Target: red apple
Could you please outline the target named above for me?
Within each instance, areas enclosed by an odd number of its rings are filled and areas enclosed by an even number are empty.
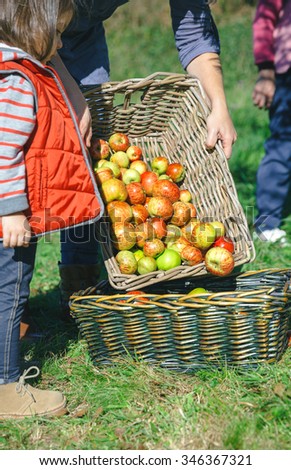
[[[157,238],[161,239],[165,237],[167,234],[167,227],[166,222],[162,219],[158,217],[155,217],[151,219],[151,222],[154,228]]]
[[[132,211],[133,215],[133,220],[136,225],[138,225],[141,223],[145,222],[149,216],[149,215],[148,211],[144,205],[140,204],[136,204],[131,206]]]
[[[140,173],[141,175],[147,171],[147,165],[144,161],[140,160],[137,160],[130,163],[130,168],[133,169],[134,169]]]
[[[181,227],[187,224],[190,220],[190,216],[191,214],[190,209],[187,204],[181,201],[178,201],[173,204],[173,208],[174,210],[173,215],[170,221],[171,223],[180,227]]]
[[[180,191],[178,186],[174,183],[168,180],[158,180],[158,181],[154,183],[152,190],[152,195],[155,197],[167,197],[173,203],[179,200],[180,195]]]
[[[145,256],[150,256],[155,258],[163,253],[165,246],[163,242],[159,239],[158,238],[154,238],[154,239],[146,241],[143,248],[143,252]]]
[[[126,187],[128,194],[128,202],[132,205],[140,204],[144,204],[144,203],[146,199],[146,195],[141,183],[135,182],[126,185]]]
[[[148,211],[151,217],[160,217],[164,220],[167,220],[171,218],[173,214],[173,206],[169,198],[163,197],[152,197],[148,204]]]
[[[133,182],[140,182],[141,178],[141,177],[140,173],[136,170],[130,168],[128,169],[123,169],[125,170],[122,174],[122,179],[123,181],[126,185]]]
[[[185,169],[182,164],[178,163],[170,163],[166,172],[166,174],[174,181],[172,182],[178,183],[182,181],[184,179],[185,175]]]
[[[205,265],[208,272],[214,275],[220,276],[224,276],[228,275],[233,271],[234,267],[234,260],[233,256],[227,249],[219,247],[211,247],[207,252],[205,256]]]
[[[130,142],[128,136],[123,133],[117,132],[110,136],[108,142],[110,146],[110,147],[114,152],[121,151],[126,152],[127,148],[130,146]]]
[[[138,290],[131,290],[133,291],[128,291],[127,294],[130,295],[146,295],[146,292]]]
[[[126,152],[129,158],[129,161],[132,162],[137,161],[142,159],[142,149],[139,147],[135,145],[130,145],[126,151]]]
[[[156,261],[153,257],[145,256],[138,261],[138,273],[142,275],[145,274],[156,271],[157,269],[157,265]]]
[[[205,223],[199,222],[194,226],[192,233],[192,242],[194,246],[202,250],[204,250],[208,248],[213,244],[215,240],[216,234],[214,227],[209,223]]]
[[[133,290],[126,293],[129,295],[134,296],[134,299],[129,299],[133,301],[133,303],[139,304],[143,303],[148,302],[148,301],[147,297],[144,297],[142,296],[147,294],[143,291],[137,290]]]
[[[215,229],[216,234],[216,238],[223,237],[225,234],[225,227],[223,223],[219,221],[215,220],[210,222],[213,226]]]
[[[128,168],[129,166],[129,159],[127,153],[122,151],[118,151],[114,153],[113,153],[111,157],[110,156],[110,161],[116,163],[119,167],[124,168]]]
[[[96,160],[105,159],[109,157],[110,153],[110,147],[108,142],[102,139],[95,137],[93,137],[91,141],[91,145],[89,149],[89,152],[92,158],[92,159]]]
[[[125,222],[121,223],[112,224],[111,229],[112,236],[112,240],[114,247],[118,250],[129,250],[135,245],[136,241],[135,227],[131,223]]]
[[[101,194],[104,201],[107,204],[115,200],[120,201],[124,201],[126,200],[128,195],[126,187],[124,183],[120,180],[116,178],[112,178],[103,182],[101,186]]]
[[[178,251],[179,254],[181,254],[184,248],[188,246],[191,246],[191,243],[185,238],[181,236],[174,241],[171,241],[167,243],[167,247],[176,251]]]
[[[98,186],[101,186],[103,182],[104,182],[114,177],[114,175],[111,169],[104,167],[106,168],[100,167],[101,168],[96,167],[98,168],[94,168],[95,178]]]
[[[153,186],[156,181],[158,181],[158,177],[157,173],[151,171],[147,171],[141,174],[141,183],[145,191],[147,196],[152,196]]]
[[[235,252],[234,251],[234,244],[232,240],[230,238],[221,236],[223,237],[221,237],[217,238],[214,243],[214,247],[215,246],[221,247],[226,249],[231,253]]]
[[[189,203],[192,201],[192,196],[189,190],[187,189],[181,189],[180,192],[180,199],[182,202]]]
[[[140,224],[135,227],[136,241],[136,243],[139,248],[143,248],[144,245],[147,240],[150,240],[157,237],[156,236],[154,229],[152,225],[149,221],[147,221]]]
[[[148,211],[148,205],[151,198],[152,197],[147,196],[144,204],[145,207]]]
[[[162,254],[157,258],[157,266],[159,270],[168,271],[166,270],[172,269],[176,267],[181,265],[181,258],[178,252],[174,250],[166,248]]]
[[[181,227],[181,231],[183,236],[189,241],[192,243],[193,242],[192,235],[193,230],[194,226],[200,221],[196,218],[191,218],[190,220],[185,226]]]
[[[126,221],[128,222],[132,219],[133,215],[133,212],[131,206],[126,202],[113,200],[115,201],[110,202],[106,207],[107,213],[112,223],[121,223]]]
[[[116,256],[116,260],[117,262],[121,273],[126,274],[134,274],[137,270],[137,266],[138,264],[136,259],[131,251],[126,250],[122,250],[118,252]]]
[[[159,174],[160,175],[165,174],[169,164],[169,162],[167,158],[163,156],[158,156],[152,159],[151,166],[152,170]]]
[[[201,251],[197,248],[193,246],[189,245],[185,247],[184,247],[181,253],[182,260],[186,261],[188,265],[192,266],[198,264],[203,261],[203,256]]]

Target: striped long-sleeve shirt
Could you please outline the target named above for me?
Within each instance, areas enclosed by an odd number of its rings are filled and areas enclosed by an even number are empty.
[[[0,75],[0,216],[11,214],[28,208],[28,202],[26,192],[25,166],[24,157],[24,147],[33,131],[36,121],[34,97],[32,86],[28,80],[17,74],[12,74],[8,75]],[[4,53],[0,52],[0,55],[3,61],[3,56],[7,57],[6,50]]]

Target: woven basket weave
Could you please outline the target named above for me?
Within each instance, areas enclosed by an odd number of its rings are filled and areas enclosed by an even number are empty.
[[[98,286],[75,294],[71,299],[71,314],[76,321],[82,336],[87,342],[91,358],[96,365],[110,364],[118,357],[126,355],[164,367],[184,371],[192,371],[210,366],[217,367],[224,365],[252,367],[264,362],[272,363],[280,359],[287,347],[288,319],[290,315],[291,293],[290,284],[291,270],[274,270],[255,271],[223,279],[204,281],[204,285],[210,292],[194,296],[184,294],[195,286],[193,278],[174,282],[161,283],[142,295],[123,293],[114,294],[110,285],[105,281]]]
[[[187,168],[186,177],[181,188],[188,188],[193,196],[198,218],[202,220],[219,220],[225,224],[227,234],[235,241],[235,267],[253,260],[256,252],[248,228],[246,219],[238,199],[235,187],[225,155],[218,144],[212,152],[205,148],[206,131],[206,119],[209,112],[199,81],[183,74],[163,74],[159,73],[144,79],[134,79],[116,83],[107,83],[95,88],[84,91],[92,115],[94,135],[107,140],[113,132],[123,132],[129,136],[132,144],[138,145],[142,148],[145,159],[148,163],[157,155],[166,155],[171,162],[179,161]],[[110,283],[117,290],[127,290],[141,288],[166,280],[195,276],[207,275],[204,262],[194,266],[183,265],[168,271],[158,271],[142,275],[126,275],[121,273],[115,259],[115,252],[110,239],[109,223],[104,218],[98,225],[98,235],[102,248],[102,252]]]

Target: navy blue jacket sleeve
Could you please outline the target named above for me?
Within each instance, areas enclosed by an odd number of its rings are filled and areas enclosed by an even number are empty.
[[[220,46],[218,32],[206,0],[170,0],[172,22],[176,45],[179,55],[180,62],[185,69],[194,58],[204,53],[209,52],[220,53]]]
[[[74,20],[62,36],[63,46],[59,53],[69,71],[76,80],[84,85],[96,84],[109,80],[110,66],[103,21],[112,15],[117,8],[128,1],[126,0],[76,0],[77,12]],[[213,20],[206,0],[169,0],[171,10],[172,22],[176,44],[182,66],[186,69],[187,65],[197,56],[206,52],[214,52],[219,53],[219,40],[217,30]]]

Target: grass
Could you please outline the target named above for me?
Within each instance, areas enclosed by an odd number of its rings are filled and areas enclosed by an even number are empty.
[[[194,375],[184,375],[149,367],[145,364],[133,362],[130,358],[124,359],[114,367],[98,369],[91,362],[85,342],[79,338],[76,326],[63,324],[59,319],[58,285],[59,238],[56,234],[39,242],[35,274],[31,288],[31,309],[38,325],[48,330],[49,340],[22,344],[24,361],[37,362],[43,371],[39,386],[63,390],[68,398],[69,415],[56,420],[46,419],[28,419],[17,422],[1,422],[0,449],[234,449],[290,449],[291,388],[290,382],[291,348],[278,364],[262,366],[255,370],[247,371],[230,369],[201,371]],[[221,36],[225,85],[232,115],[239,135],[230,164],[240,200],[251,226],[254,214],[255,194],[255,173],[263,151],[263,142],[268,134],[268,116],[252,107],[251,94],[256,74],[251,55],[251,21],[253,10],[246,7],[243,15],[221,16],[218,3],[214,9]],[[157,13],[143,21],[146,14],[144,2],[138,2],[135,11],[127,4],[106,23],[112,66],[112,79],[119,80],[129,77],[141,77],[156,71],[181,71],[178,61],[168,17],[168,1],[160,1]],[[258,269],[266,267],[285,267],[291,265],[291,250],[275,245],[270,248],[256,241],[257,258],[244,269]],[[290,218],[289,214],[285,220],[285,228],[291,238]],[[132,24],[132,30],[125,25]]]

